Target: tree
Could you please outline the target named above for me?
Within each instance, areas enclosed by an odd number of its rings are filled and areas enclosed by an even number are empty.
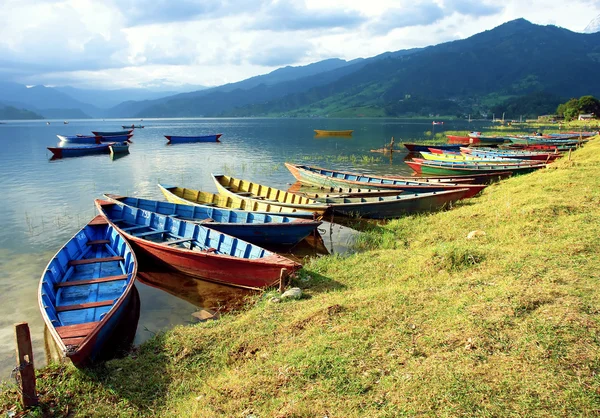
[[[600,101],[589,94],[588,96],[584,96],[580,97],[578,102],[580,114],[585,113],[587,114],[592,113],[597,116],[600,116]]]

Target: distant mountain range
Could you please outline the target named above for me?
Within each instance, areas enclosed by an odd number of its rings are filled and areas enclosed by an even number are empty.
[[[454,115],[486,113],[491,109],[501,109],[504,104],[515,112],[524,110],[517,98],[527,96],[523,103],[535,103],[535,112],[552,113],[560,99],[590,94],[600,97],[600,33],[583,34],[552,26],[538,26],[521,18],[469,38],[428,47],[385,53],[374,57],[349,61],[331,59],[304,66],[280,68],[268,74],[217,87],[177,93],[140,89],[104,90],[84,90],[67,87],[54,88],[38,86],[30,88],[12,83],[0,83],[0,102],[18,108],[33,111],[45,117],[60,118],[101,117],[294,116],[392,116],[437,114]]]

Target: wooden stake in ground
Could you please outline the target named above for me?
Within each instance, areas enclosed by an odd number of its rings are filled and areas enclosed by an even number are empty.
[[[280,274],[279,289],[279,293],[283,293],[285,289],[285,285],[287,274],[287,269],[283,268],[282,267]]]
[[[21,402],[24,408],[32,407],[38,404],[38,400],[36,392],[36,383],[31,340],[28,324],[26,322],[15,324],[16,349],[17,365],[17,372],[21,385]]]

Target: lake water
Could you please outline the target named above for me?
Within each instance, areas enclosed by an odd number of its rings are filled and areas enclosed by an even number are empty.
[[[25,321],[30,324],[36,367],[45,364],[43,324],[37,302],[37,289],[42,272],[49,260],[61,246],[95,215],[93,200],[107,193],[163,199],[156,185],[159,182],[216,192],[209,173],[227,174],[280,188],[287,189],[294,179],[282,163],[288,161],[363,172],[411,174],[400,152],[393,159],[370,151],[388,143],[393,135],[396,143],[424,139],[427,132],[449,129],[481,129],[477,125],[460,122],[447,122],[442,126],[432,126],[431,121],[384,119],[159,119],[153,120],[80,120],[65,124],[61,121],[17,121],[0,124],[0,185],[5,197],[0,208],[1,232],[0,237],[0,380],[6,380],[14,364],[14,323]],[[150,285],[137,284],[141,300],[140,317],[134,343],[140,343],[158,331],[192,321],[191,313],[199,306],[213,307],[241,294],[226,287],[187,280],[168,273],[150,271],[146,276]],[[113,131],[132,123],[145,125],[144,129],[136,129],[129,155],[113,160],[107,155],[88,156],[51,161],[47,147],[57,145],[56,135],[90,134],[92,130]],[[221,143],[167,145],[163,135],[198,135],[222,132]],[[339,228],[324,237],[330,250],[345,251],[352,233]],[[313,129],[354,129],[353,137],[314,137]],[[163,282],[165,289],[161,290],[154,285]]]

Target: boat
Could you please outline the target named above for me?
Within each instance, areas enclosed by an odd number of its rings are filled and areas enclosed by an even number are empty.
[[[472,148],[461,148],[461,152],[476,156],[483,157],[495,156],[499,157],[528,160],[549,161],[559,158],[562,154],[551,152],[546,152],[511,150],[502,150],[483,148],[476,150]]]
[[[163,185],[159,184],[158,186],[168,202],[189,205],[209,207],[214,206],[220,208],[246,211],[264,214],[279,214],[285,216],[290,216],[311,219],[315,218],[314,213],[281,206],[276,206],[266,202],[252,202],[236,197],[227,197],[208,192],[174,186]]]
[[[41,277],[38,293],[38,302],[44,322],[63,355],[79,367],[93,363],[102,353],[106,343],[121,319],[127,315],[126,308],[130,298],[137,270],[137,262],[134,252],[122,235],[101,216],[96,216],[61,248],[48,264]]]
[[[125,129],[141,129],[145,127],[142,125],[137,125],[131,124],[133,125],[122,125],[122,128]]]
[[[434,147],[440,149],[448,150],[453,151],[459,151],[461,145],[459,144],[453,145],[455,144],[431,144],[427,145],[423,144],[407,143],[402,144],[411,152],[415,152],[428,151],[430,147]]]
[[[389,196],[396,195],[402,193],[402,190],[386,189],[355,188],[339,187],[325,187],[309,186],[303,190],[301,182],[297,182],[287,189],[288,192],[304,196],[313,199],[333,197],[366,197]]]
[[[462,154],[451,154],[445,153],[421,152],[423,159],[433,161],[447,161],[451,162],[474,163],[501,164],[518,164],[516,163],[525,164],[538,164],[539,162],[534,160],[514,159],[491,155],[486,157],[474,155],[468,153]]]
[[[110,153],[113,154],[122,154],[129,153],[129,145],[127,141],[124,141],[120,143],[114,143],[109,146]]]
[[[510,171],[513,175],[527,173],[546,166],[546,164],[533,165],[533,164],[524,165],[512,164],[514,165],[491,164],[486,165],[482,164],[475,164],[447,163],[439,161],[430,161],[424,160],[418,161],[413,160],[404,162],[417,173],[424,174],[447,175],[459,174],[472,175],[475,173],[488,173],[505,172]]]
[[[353,130],[319,130],[315,129],[314,131],[316,136],[352,136]]]
[[[128,135],[132,133],[133,129],[126,129],[128,130],[116,131],[92,131],[93,134],[97,136],[115,136]]]
[[[213,134],[215,135],[195,136],[180,136],[164,135],[168,140],[167,144],[187,143],[210,142],[220,142],[219,138],[223,135],[221,134]]]
[[[233,286],[257,289],[276,285],[280,280],[300,269],[302,265],[256,245],[198,224],[144,210],[97,199],[95,203],[101,215],[115,227],[130,243],[135,250],[188,275]]]
[[[589,139],[549,139],[538,137],[530,136],[528,137],[509,137],[510,141],[515,144],[528,145],[541,145],[564,146],[571,146],[578,145],[586,143]]]
[[[109,146],[113,143],[100,143],[102,144],[88,145],[74,146],[52,147],[47,147],[47,149],[51,151],[53,155],[53,158],[61,158],[74,157],[88,155],[106,153],[110,152]]]
[[[269,246],[273,245],[290,246],[296,244],[311,234],[323,222],[276,215],[263,214],[252,212],[223,209],[214,207],[186,205],[167,202],[162,202],[154,200],[105,194],[108,200],[116,203],[138,208],[192,222],[198,223],[215,230],[239,238],[260,246]]]
[[[210,174],[220,195],[234,198],[238,198],[252,202],[260,203],[267,202],[272,205],[290,208],[315,213],[321,216],[328,212],[329,206],[312,199],[296,194],[277,189],[272,187],[228,176]]]
[[[83,136],[77,135],[71,136],[59,135],[57,134],[58,139],[62,142],[68,143],[89,144],[99,144],[101,137],[99,136]]]
[[[100,136],[96,135],[92,136],[80,135],[69,136],[57,135],[57,136],[61,142],[69,143],[86,144],[98,144],[102,142],[113,142],[130,141],[130,138],[134,135],[128,134],[130,135],[108,136]]]
[[[69,124],[69,122],[67,121],[63,121],[63,124]]]
[[[442,125],[445,123],[442,121],[432,121],[432,125]]]
[[[348,187],[355,186],[402,190],[408,192],[416,193],[423,192],[442,191],[463,188],[468,188],[471,192],[465,197],[471,197],[475,195],[486,187],[485,185],[477,184],[449,183],[441,182],[430,183],[413,180],[396,179],[391,177],[384,177],[325,169],[317,167],[287,163],[286,161],[285,165],[295,178],[301,182],[318,186],[341,187]]]

